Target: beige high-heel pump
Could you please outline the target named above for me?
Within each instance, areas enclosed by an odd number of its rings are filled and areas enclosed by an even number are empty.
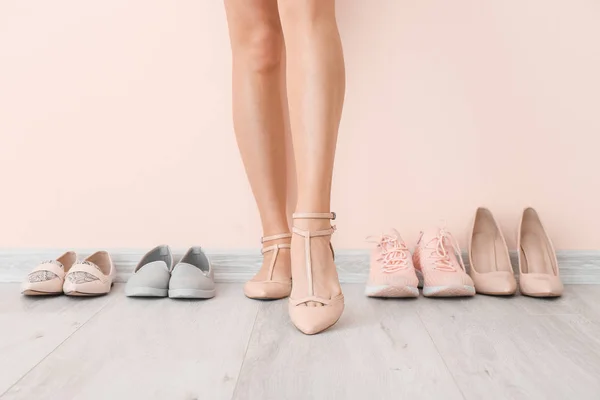
[[[536,211],[532,208],[527,208],[523,211],[518,234],[519,266],[520,275],[519,280],[519,285],[521,293],[528,296],[537,297],[557,297],[562,295],[564,288],[559,276],[559,269],[555,251],[551,241]]]
[[[324,298],[315,292],[313,279],[311,245],[311,241],[317,238],[331,236],[335,230],[334,226],[328,229],[313,231],[309,231],[298,228],[294,226],[293,233],[304,238],[304,254],[300,253],[296,253],[292,254],[292,262],[300,263],[304,260],[307,277],[308,292],[306,296],[301,298],[289,298],[289,311],[290,317],[295,326],[302,332],[306,334],[315,334],[323,331],[335,324],[342,315],[344,308],[344,298],[340,287],[339,294],[335,294],[329,298]],[[294,213],[293,219],[328,219],[333,220],[336,218],[335,213]],[[329,246],[332,252],[331,266],[336,279],[339,282],[333,261],[333,249],[329,241]],[[309,306],[309,302],[320,303],[320,306]]]
[[[272,251],[271,261],[268,274],[266,280],[259,281],[254,278],[246,283],[244,287],[244,294],[249,298],[262,300],[279,299],[284,298],[289,296],[291,291],[291,280],[283,281],[273,280],[273,273],[277,259],[280,253],[280,249],[290,249],[291,245],[288,243],[280,243],[262,248],[262,255]],[[285,233],[261,238],[261,243],[282,239],[291,239],[292,233]]]
[[[515,293],[517,286],[512,267],[508,248],[501,230],[491,211],[486,208],[480,207],[476,212],[469,243],[470,275],[474,282],[475,288],[477,293],[492,295],[511,295]]]

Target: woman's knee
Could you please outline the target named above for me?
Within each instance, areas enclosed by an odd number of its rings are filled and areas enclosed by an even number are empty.
[[[267,72],[279,67],[282,61],[283,47],[283,35],[276,4],[271,0],[226,0],[226,4],[233,55],[237,62],[243,62],[246,67],[258,72]]]
[[[279,67],[281,63],[283,54],[283,36],[280,28],[264,25],[253,28],[249,31],[241,47],[247,62],[252,70],[256,72],[268,72]]]

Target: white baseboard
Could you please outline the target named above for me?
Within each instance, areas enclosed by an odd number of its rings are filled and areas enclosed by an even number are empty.
[[[259,268],[262,262],[262,257],[259,250],[226,250],[216,251],[206,250],[215,268],[215,277],[218,282],[244,282],[251,278]],[[562,279],[565,284],[600,284],[600,250],[587,251],[571,250],[565,250],[557,252]],[[40,261],[52,259],[65,252],[61,249],[24,249],[0,249],[0,283],[15,282],[21,282],[24,278]],[[344,283],[365,283],[368,275],[369,252],[365,250],[338,250],[336,254],[336,262],[340,279]],[[115,249],[110,251],[118,270],[117,282],[125,282],[137,263],[147,251],[142,249]],[[83,257],[94,252],[88,249],[79,249],[78,254]],[[515,252],[511,256],[514,268],[518,271]],[[184,251],[175,251],[176,259],[182,256]],[[466,262],[469,258],[464,255]]]

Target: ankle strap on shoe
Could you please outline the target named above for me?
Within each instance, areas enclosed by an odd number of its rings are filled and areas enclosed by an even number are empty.
[[[335,220],[336,218],[336,213],[334,212],[329,212],[327,213],[294,213],[293,215],[293,219],[326,219]]]
[[[293,227],[293,233],[297,234],[306,238],[310,238],[315,237],[332,235],[335,231],[337,227],[333,226],[331,228],[323,230],[315,231],[308,231]]]
[[[293,234],[289,233],[281,233],[283,234],[279,234],[268,236],[262,237],[261,239],[261,243],[265,243],[266,242],[275,240],[291,238]]]
[[[300,229],[294,226],[292,231],[296,234],[300,235],[308,239],[312,237],[324,236],[331,235],[335,232],[337,226],[333,225],[328,229],[315,231],[311,231]],[[336,212],[330,212],[328,213],[294,213],[293,216],[294,219],[325,219],[336,220]]]
[[[264,254],[269,252],[273,252],[269,268],[267,280],[271,281],[272,280],[274,268],[279,254],[280,249],[291,249],[291,243],[278,243],[262,248],[261,253]],[[281,239],[287,239],[292,237],[292,233],[284,233],[270,236],[262,237],[261,239],[261,243]]]
[[[291,245],[286,243],[287,244],[276,244],[262,248],[261,253],[264,254],[268,252],[273,251],[275,250],[276,252],[277,253],[279,249],[290,249],[291,247]]]

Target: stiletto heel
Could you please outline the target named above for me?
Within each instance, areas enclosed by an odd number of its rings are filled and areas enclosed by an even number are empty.
[[[262,255],[272,251],[271,261],[268,274],[266,280],[258,281],[253,279],[247,282],[244,287],[244,293],[248,298],[265,300],[274,299],[281,299],[289,296],[291,291],[291,280],[283,281],[273,280],[273,274],[277,259],[280,253],[280,249],[290,249],[291,245],[288,243],[280,243],[262,248]],[[291,239],[292,233],[285,233],[261,238],[261,243],[282,239]]]
[[[308,230],[304,230],[294,226],[293,233],[304,238],[304,259],[307,278],[308,291],[307,296],[295,299],[290,297],[289,302],[289,311],[290,317],[295,326],[302,332],[306,334],[315,334],[323,331],[335,324],[342,315],[344,308],[344,298],[340,288],[340,293],[329,298],[325,298],[315,293],[313,278],[311,246],[311,240],[315,238],[330,236],[335,232],[335,225],[328,229],[312,231]],[[335,219],[335,213],[294,213],[293,219]],[[310,302],[320,303],[322,306],[308,306]],[[333,248],[330,243],[328,244],[334,257]],[[337,280],[337,273],[333,264],[335,276]]]

